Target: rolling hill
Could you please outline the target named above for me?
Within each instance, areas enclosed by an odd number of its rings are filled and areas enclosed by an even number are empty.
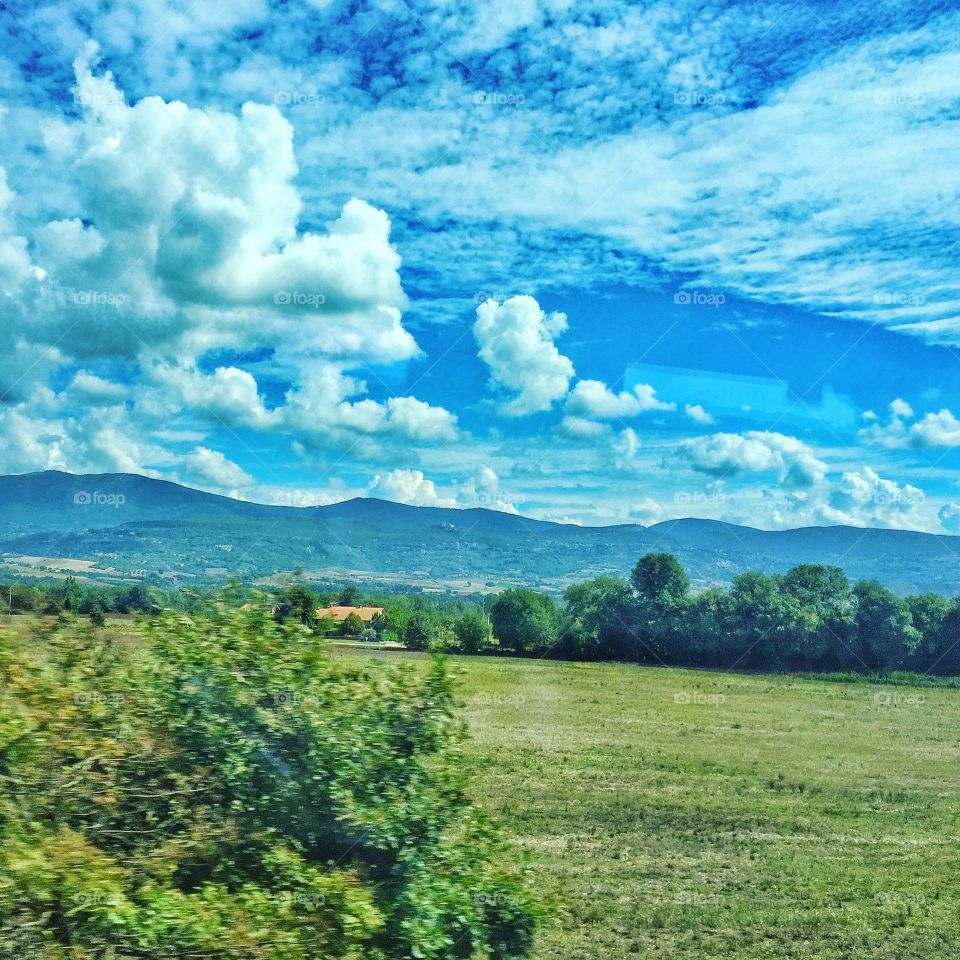
[[[851,578],[875,578],[900,593],[933,590],[950,595],[960,592],[960,538],[894,530],[822,527],[770,532],[711,520],[685,519],[644,526],[576,527],[483,509],[451,509],[407,506],[377,499],[356,499],[321,507],[268,506],[205,493],[167,481],[126,474],[77,475],[48,471],[0,477],[0,549],[7,573],[16,572],[17,557],[62,558],[97,561],[88,573],[124,579],[134,575],[184,581],[233,575],[257,579],[300,566],[319,577],[366,577],[439,590],[451,587],[468,592],[519,582],[551,590],[602,573],[625,575],[639,556],[650,550],[676,553],[697,587],[724,583],[747,569],[782,571],[805,561],[843,566]]]

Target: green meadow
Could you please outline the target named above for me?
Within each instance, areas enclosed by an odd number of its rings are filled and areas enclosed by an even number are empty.
[[[644,957],[671,958],[923,958],[957,956],[960,944],[960,693],[952,690],[837,683],[799,677],[737,675],[674,669],[485,658],[451,658],[470,731],[468,755],[477,800],[501,821],[527,858],[534,886],[552,914],[540,933],[536,956],[542,960]],[[428,659],[408,654],[377,654],[425,663]]]

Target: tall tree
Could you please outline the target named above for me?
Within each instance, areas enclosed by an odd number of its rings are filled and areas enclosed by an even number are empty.
[[[860,581],[854,588],[853,593],[856,605],[855,628],[858,652],[863,665],[872,670],[884,670],[902,666],[904,662],[917,648],[920,638],[919,632],[914,628],[910,611],[906,603],[876,581]]]
[[[552,647],[556,640],[558,623],[557,610],[552,600],[546,596],[525,588],[511,588],[500,593],[493,604],[490,615],[494,634],[500,644],[510,649],[517,655],[539,651],[545,651]]]

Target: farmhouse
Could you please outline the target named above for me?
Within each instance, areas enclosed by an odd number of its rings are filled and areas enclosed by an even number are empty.
[[[317,609],[316,614],[317,619],[330,619],[338,623],[345,621],[350,614],[356,614],[365,625],[369,625],[376,615],[384,613],[383,607],[343,606],[331,604],[327,607]]]

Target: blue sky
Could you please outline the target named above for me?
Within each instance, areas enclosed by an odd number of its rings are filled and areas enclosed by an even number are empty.
[[[303,505],[368,494],[416,504],[483,506],[576,523],[651,522],[690,514],[776,528],[835,523],[960,532],[960,213],[960,10],[936,3],[628,3],[522,0],[500,8],[468,3],[142,0],[14,3],[0,11],[0,470],[137,471],[248,499]]]

